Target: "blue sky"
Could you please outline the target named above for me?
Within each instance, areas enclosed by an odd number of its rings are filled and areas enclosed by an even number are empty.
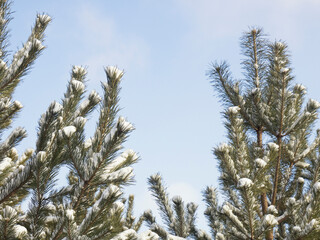
[[[217,186],[218,171],[211,151],[214,146],[226,140],[221,113],[222,109],[206,75],[212,61],[227,60],[230,64],[235,77],[241,79],[239,37],[250,26],[262,26],[272,39],[281,39],[287,42],[291,51],[296,82],[301,83],[307,87],[309,97],[319,100],[320,81],[318,76],[320,49],[320,0],[271,0],[267,1],[249,0],[170,0],[105,1],[63,0],[47,1],[33,0],[23,1],[13,2],[14,18],[11,23],[11,50],[15,50],[26,40],[37,13],[46,12],[54,19],[48,28],[46,43],[47,48],[17,90],[13,98],[22,102],[24,108],[14,123],[14,126],[24,126],[30,135],[24,140],[19,149],[34,147],[38,119],[53,100],[59,100],[64,92],[72,65],[88,66],[88,91],[95,89],[100,92],[100,82],[105,80],[103,66],[116,65],[125,72],[121,95],[121,114],[134,124],[136,129],[130,137],[125,146],[139,152],[142,160],[135,166],[136,184],[127,188],[126,193],[136,193],[136,213],[140,213],[147,208],[154,208],[154,204],[147,188],[147,177],[157,172],[162,173],[171,194],[180,195],[187,201],[197,201],[200,205],[199,220],[201,226],[205,224],[201,191],[208,185]],[[94,113],[88,124],[88,135],[93,132],[96,117]]]

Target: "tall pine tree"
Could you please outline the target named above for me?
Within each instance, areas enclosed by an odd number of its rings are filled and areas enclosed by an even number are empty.
[[[133,170],[132,165],[140,158],[133,150],[127,150],[120,152],[123,144],[134,127],[122,117],[118,117],[120,84],[124,72],[113,66],[105,67],[107,81],[102,83],[103,98],[93,91],[85,98],[86,86],[86,69],[80,66],[74,66],[63,99],[59,102],[53,102],[39,120],[38,134],[34,149],[27,149],[20,157],[15,147],[26,135],[26,131],[22,128],[13,129],[6,139],[0,143],[0,233],[1,239],[81,239],[85,240],[102,239],[152,239],[154,235],[150,232],[146,232],[139,236],[136,232],[140,227],[144,218],[135,219],[132,212],[133,208],[133,195],[126,200],[123,195],[123,187],[133,182]],[[21,78],[25,75],[34,61],[44,49],[43,42],[45,30],[51,19],[46,15],[38,15],[35,24],[27,41],[10,61],[10,55],[6,50],[8,35],[7,26],[11,18],[10,11],[10,1],[0,0],[0,136],[10,127],[12,120],[23,106],[20,102],[12,100],[12,95]],[[98,107],[99,117],[93,137],[86,138],[84,130],[88,115]],[[66,165],[69,169],[67,186],[61,187],[55,185],[56,177],[61,167]],[[25,212],[21,208],[21,202],[31,195],[29,206]]]
[[[320,103],[311,99],[304,105],[306,89],[302,84],[293,84],[293,78],[287,44],[280,41],[270,42],[262,30],[254,28],[244,34],[241,40],[241,46],[244,57],[242,65],[244,76],[243,80],[237,81],[232,78],[228,64],[224,62],[214,64],[209,73],[213,86],[218,93],[225,108],[223,114],[227,131],[228,142],[214,148],[214,154],[217,158],[220,171],[220,176],[219,180],[223,197],[223,205],[218,204],[218,190],[212,187],[207,187],[204,192],[204,199],[207,206],[205,212],[213,238],[221,240],[257,239],[320,239],[320,131],[314,131],[314,126],[318,116],[317,111],[320,107]],[[192,203],[185,208],[182,199],[178,197],[173,198],[171,204],[158,174],[149,178],[150,189],[156,200],[166,228],[161,227],[156,221],[151,212],[145,212],[145,217],[151,231],[157,234],[160,239],[212,239],[207,234],[196,227],[195,220],[196,205]]]
[[[320,179],[319,175],[320,165],[320,137],[319,132],[315,133],[314,126],[315,121],[318,117],[317,111],[320,105],[316,100],[310,100],[304,105],[306,89],[302,84],[294,84],[287,44],[281,41],[271,42],[267,39],[262,30],[254,28],[244,34],[241,40],[241,46],[244,59],[241,64],[244,72],[244,79],[238,82],[232,78],[228,64],[224,62],[214,64],[209,73],[213,86],[218,93],[225,108],[224,112],[225,124],[228,134],[228,142],[214,148],[214,154],[218,160],[220,172],[220,183],[224,201],[222,205],[218,204],[217,190],[209,187],[204,192],[207,209],[205,213],[215,239],[318,239],[320,234]]]

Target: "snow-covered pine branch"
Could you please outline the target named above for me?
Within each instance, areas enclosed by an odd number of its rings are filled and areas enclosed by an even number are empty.
[[[261,29],[252,28],[241,37],[242,52],[245,57],[242,63],[244,74],[241,81],[236,81],[231,78],[230,67],[226,64],[215,64],[209,72],[213,84],[226,108],[225,112],[228,144],[222,144],[214,149],[221,173],[220,178],[221,190],[228,199],[221,205],[217,204],[215,191],[210,188],[206,188],[205,195],[207,206],[206,214],[213,236],[217,239],[264,239],[271,240],[275,238],[292,239],[318,236],[320,232],[319,225],[317,220],[320,216],[319,201],[316,189],[320,171],[319,156],[319,133],[311,143],[310,138],[313,131],[314,122],[318,117],[317,111],[320,105],[316,100],[309,100],[304,107],[306,88],[300,84],[292,86],[293,79],[291,63],[287,45],[283,42],[276,42],[270,43]],[[243,128],[234,120],[239,117],[243,122]]]
[[[197,239],[209,239],[208,234],[201,230],[196,227],[195,215],[197,207],[197,205],[193,203],[189,203],[185,206],[183,201],[180,196],[176,196],[171,199],[172,204],[169,201],[169,196],[165,188],[162,183],[162,179],[159,174],[155,174],[148,178],[149,188],[156,200],[161,215],[168,231],[167,231],[161,226],[157,223],[151,211],[147,211],[143,214],[145,218],[150,230],[157,234],[161,239],[186,239],[191,237]]]
[[[38,134],[34,150],[28,148],[20,157],[15,147],[26,135],[26,131],[19,127],[13,130],[0,144],[0,234],[3,239],[110,239],[125,231],[131,231],[135,237],[142,238],[136,233],[144,220],[144,216],[135,221],[132,211],[133,198],[129,201],[127,217],[127,225],[124,216],[125,209],[122,188],[133,181],[133,171],[132,164],[138,161],[139,157],[133,150],[124,151],[119,157],[119,151],[129,134],[134,128],[132,124],[122,117],[117,118],[120,87],[120,81],[124,72],[115,67],[106,67],[107,82],[102,84],[104,92],[103,99],[94,90],[85,99],[86,87],[85,83],[87,72],[85,68],[80,66],[73,66],[70,80],[63,98],[60,103],[54,101],[49,106],[47,110],[39,119]],[[27,73],[34,61],[44,49],[44,32],[51,19],[48,15],[37,15],[35,24],[27,41],[13,56],[12,61],[7,61],[10,57],[6,49],[8,33],[7,28],[10,17],[9,1],[0,0],[0,122],[0,135],[11,125],[12,120],[23,107],[20,101],[12,101],[12,94],[22,77]],[[98,121],[96,133],[85,142],[85,126],[88,116],[101,101],[100,116]],[[69,166],[68,185],[61,188],[54,188],[58,172],[62,165]],[[24,213],[19,206],[31,191],[31,198],[28,209]],[[147,231],[144,236],[148,239],[157,239],[157,235]]]
[[[31,67],[35,60],[40,54],[45,47],[43,45],[44,36],[44,32],[51,20],[50,16],[44,15],[38,15],[31,33],[27,41],[20,50],[19,50],[14,54],[13,59],[11,63],[8,67],[3,67],[2,69],[5,73],[3,77],[0,82],[0,87],[2,90],[2,96],[10,96],[19,82],[21,77],[23,77]],[[8,9],[8,6],[4,7]],[[5,31],[4,34],[6,36]]]

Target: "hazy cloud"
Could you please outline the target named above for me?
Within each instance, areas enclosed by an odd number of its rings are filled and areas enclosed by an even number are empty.
[[[176,3],[181,12],[185,14],[187,19],[193,27],[192,36],[196,39],[206,38],[207,42],[222,37],[236,37],[240,36],[241,32],[247,30],[247,26],[260,26],[265,28],[266,32],[270,32],[278,38],[288,39],[292,39],[292,44],[298,45],[300,42],[299,32],[303,31],[302,21],[311,16],[318,16],[320,1],[316,0],[308,0],[304,1],[296,0],[273,0],[267,1],[245,0],[240,1],[236,0],[223,1],[201,0],[196,2],[192,0],[176,0]]]
[[[102,70],[102,66],[111,65],[116,65],[121,69],[142,69],[147,65],[148,49],[147,45],[142,39],[137,36],[128,36],[123,33],[120,26],[111,18],[103,14],[96,8],[89,4],[83,4],[80,8],[78,15],[79,23],[85,33],[85,39],[83,39],[90,50],[90,54],[86,58],[85,65],[89,66],[89,78],[101,78],[103,75]]]

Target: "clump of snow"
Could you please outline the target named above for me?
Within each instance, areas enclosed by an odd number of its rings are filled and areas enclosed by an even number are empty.
[[[297,182],[301,184],[304,183],[304,178],[300,177],[297,179],[299,181]]]
[[[159,240],[160,238],[157,234],[149,230],[147,230],[139,234],[138,239],[139,240],[143,240],[147,239],[154,240]]]
[[[75,211],[72,209],[67,209],[66,212],[66,217],[67,217],[69,221],[73,221],[75,217],[75,215],[74,217]]]
[[[236,114],[240,111],[240,107],[236,106],[232,106],[234,107],[229,107],[228,110],[228,112],[232,114]]]
[[[41,239],[45,239],[46,237],[46,235],[45,231],[41,231],[39,235],[40,240]]]
[[[137,153],[133,150],[132,149],[128,149],[126,150],[120,155],[124,158],[131,157],[135,159],[139,158],[138,157]]]
[[[226,204],[224,205],[223,205],[222,209],[223,213],[228,214],[231,212],[232,212],[232,211],[228,205]]]
[[[50,22],[51,21],[51,17],[50,16],[45,14],[41,14],[41,16],[39,13],[38,17],[41,22]]]
[[[68,137],[69,137],[76,132],[76,127],[74,126],[67,126],[62,129],[62,130],[64,134]]]
[[[124,119],[126,118],[122,117],[119,117],[119,120],[118,121],[124,132],[125,131],[130,131],[134,129],[133,125],[129,122]]]
[[[60,115],[57,119],[57,120],[58,123],[62,123],[63,121],[63,117],[61,116]]]
[[[284,47],[284,44],[282,42],[278,42],[276,43],[277,47],[282,48]]]
[[[39,50],[45,49],[44,48],[44,46],[43,46],[41,41],[40,40],[35,38],[34,40],[33,38],[32,44],[33,46]],[[22,64],[17,64],[20,65]]]
[[[257,70],[259,66],[256,62],[254,65],[255,70],[256,68]]]
[[[51,17],[45,14],[40,15],[42,14],[40,14],[36,16],[38,17],[37,18],[41,21],[47,20],[51,20]]]
[[[182,202],[182,200],[181,196],[175,196],[172,198],[172,202],[177,203]]]
[[[79,107],[76,111],[75,114],[76,116],[79,115],[79,114],[82,110],[87,108],[90,104],[90,101],[88,99],[84,99],[86,100],[82,101]],[[94,101],[96,100],[95,98]],[[90,99],[90,96],[89,97]]]
[[[76,74],[85,75],[86,73],[86,71],[84,67],[80,66],[73,66],[72,72],[74,73],[72,74]]]
[[[278,151],[279,149],[279,148],[278,144],[274,143],[275,142],[271,142],[269,143],[268,144],[268,148],[269,146],[270,150],[273,150]]]
[[[78,126],[82,128],[83,126],[84,128],[84,126],[87,121],[87,119],[83,117],[80,116],[78,117],[74,120],[74,124],[78,127]]]
[[[117,202],[114,202],[113,207],[115,211],[115,212],[120,211],[122,211],[124,209],[124,205],[123,202],[119,201],[115,201]]]
[[[226,150],[228,150],[229,146],[227,143],[224,143],[220,144],[217,148],[217,150],[222,152]]]
[[[310,99],[307,104],[307,110],[310,112],[312,112],[320,107],[320,103],[317,101],[313,99]]]
[[[123,231],[114,237],[109,240],[120,240],[129,239],[129,236],[136,236],[136,232],[132,229],[128,229],[124,231]]]
[[[191,211],[195,212],[198,207],[198,205],[192,202],[188,204],[187,203],[187,208],[189,212],[193,212]]]
[[[93,139],[89,138],[84,142],[84,148],[86,149],[92,146],[92,140]]]
[[[311,227],[312,227],[317,224],[317,220],[316,219],[312,219],[309,224]]]
[[[319,181],[315,183],[313,187],[313,188],[315,192],[319,192],[320,190],[320,182]]]
[[[240,118],[236,118],[235,121],[236,124],[239,125],[243,123],[243,119]]]
[[[294,197],[290,197],[288,201],[288,203],[292,205],[296,203],[296,199]]]
[[[15,57],[14,55],[15,59],[17,59],[19,54],[20,52],[20,54],[23,53],[23,57],[27,58],[29,57],[29,53],[32,47],[32,40],[27,41],[24,45],[23,48],[18,51],[15,55]]]
[[[264,223],[269,226],[277,225],[278,223],[278,222],[275,217],[275,216],[271,214],[266,214],[268,215],[265,215],[264,219]]]
[[[15,107],[19,109],[23,108],[23,105],[20,103],[22,102],[16,101],[14,101],[13,105],[14,103]]]
[[[259,93],[259,88],[254,88],[251,90],[251,94],[255,95],[258,91]]]
[[[11,166],[12,162],[12,159],[8,157],[7,157],[3,158],[3,159],[0,164],[0,171],[2,171],[7,168]]]
[[[238,182],[238,187],[242,188],[245,187],[247,188],[253,185],[253,183],[251,179],[247,178],[240,178]]]
[[[107,171],[103,174],[101,176],[102,180],[109,181],[117,181],[122,180],[129,179],[133,178],[134,174],[133,173],[133,168],[128,166],[128,167],[121,168],[121,169],[111,173],[108,172],[110,171]]]
[[[267,210],[268,213],[274,214],[278,214],[278,211],[274,205],[270,205]]]
[[[63,109],[63,106],[57,102],[55,101],[50,105],[52,105],[52,109],[53,113],[57,113]]]
[[[287,73],[289,70],[289,68],[281,68],[280,71],[282,73]]]
[[[89,93],[89,98],[95,100],[96,103],[97,101],[97,103],[101,101],[102,99],[96,91],[92,90],[90,94]]]
[[[73,86],[76,91],[83,92],[85,88],[85,86],[81,81],[74,79],[71,80],[71,85]]]
[[[302,161],[298,161],[295,165],[297,167],[302,168],[306,168],[310,166],[310,164]]]
[[[37,17],[37,20],[40,22],[45,24],[51,21],[51,17],[45,14],[40,15],[40,13]]]
[[[101,197],[105,199],[109,196],[113,194],[121,194],[119,187],[116,186],[112,184],[110,185],[109,186],[109,187],[104,190]]]
[[[108,172],[112,171],[114,169],[119,167],[126,161],[128,157],[130,157],[135,161],[138,159],[138,155],[131,149],[127,149],[129,150],[124,151],[121,155],[112,161],[105,167],[105,171]]]
[[[112,76],[116,78],[117,79],[121,78],[123,75],[124,74],[123,71],[114,66],[108,66],[107,68],[106,66],[106,71],[109,77]]]
[[[55,222],[57,222],[58,218],[55,216],[50,215],[46,217],[45,220],[46,223]]]
[[[17,212],[14,208],[9,206],[5,206],[4,211],[5,212],[4,215],[16,215],[17,213]]]
[[[152,215],[152,210],[150,209],[147,210],[146,211],[145,209],[144,214],[148,215]]]
[[[259,158],[258,158],[254,160],[256,161],[255,162],[258,167],[261,168],[265,167],[267,164],[263,159]]]
[[[169,240],[184,240],[186,239],[178,236],[176,236],[169,234],[168,238],[166,239]]]
[[[25,152],[26,155],[32,155],[34,153],[34,149],[30,148],[28,148]]]
[[[297,233],[301,232],[301,227],[297,226],[294,226],[292,230],[293,230],[293,232]]]
[[[51,203],[50,203],[46,205],[46,208],[50,211],[56,211],[56,207]]]
[[[27,233],[27,229],[25,227],[18,224],[17,223],[14,227],[14,231],[15,237],[21,238],[22,237],[26,235]]]
[[[303,92],[301,93],[306,94],[306,87],[301,84],[296,84],[298,85],[294,85],[296,86],[294,87],[296,91]]]

